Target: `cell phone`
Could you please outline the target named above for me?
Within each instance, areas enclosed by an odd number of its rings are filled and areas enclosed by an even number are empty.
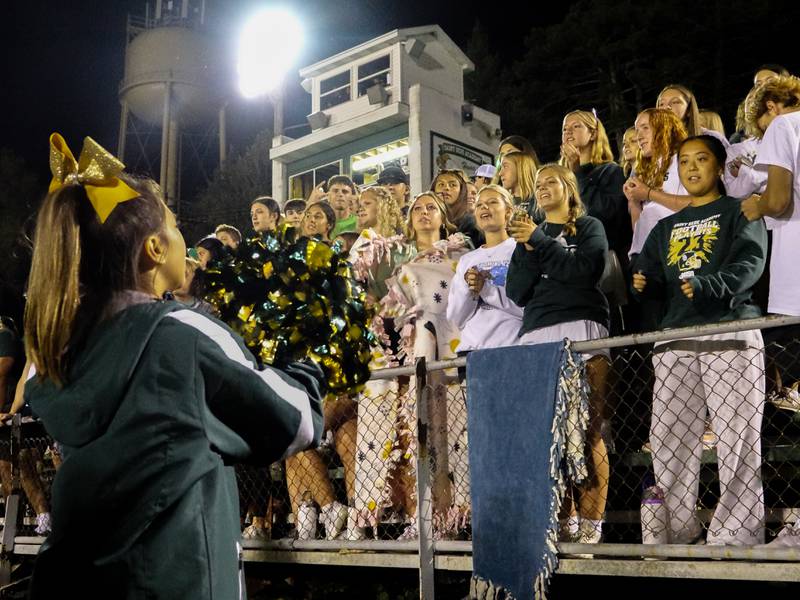
[[[517,206],[513,211],[512,217],[512,221],[525,220],[528,215],[526,210]]]
[[[742,155],[738,157],[737,158],[741,164],[750,168],[754,168],[754,161],[750,156],[744,155]]]

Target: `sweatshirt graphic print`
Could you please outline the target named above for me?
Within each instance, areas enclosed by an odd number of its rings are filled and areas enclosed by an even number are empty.
[[[668,266],[677,266],[682,278],[693,276],[695,270],[701,269],[703,265],[709,263],[714,250],[714,244],[717,240],[720,227],[719,221],[720,213],[708,217],[687,223],[675,223],[670,233],[669,248],[667,260]]]

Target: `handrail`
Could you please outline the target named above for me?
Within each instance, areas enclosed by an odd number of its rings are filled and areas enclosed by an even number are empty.
[[[611,337],[588,341],[572,342],[570,348],[576,352],[586,352],[594,350],[615,348],[635,345],[656,343],[707,335],[772,328],[790,325],[800,324],[800,317],[775,315],[766,317],[670,329],[623,336]],[[427,370],[432,371],[466,367],[466,357],[459,358],[439,361],[431,361],[427,363]],[[374,379],[385,379],[402,375],[412,375],[414,371],[414,366],[382,369],[376,369],[372,375]]]

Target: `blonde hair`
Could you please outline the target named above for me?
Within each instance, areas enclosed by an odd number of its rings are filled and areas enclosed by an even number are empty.
[[[777,76],[752,89],[745,101],[745,112],[746,122],[763,136],[763,132],[758,124],[759,118],[768,111],[767,102],[771,101],[789,108],[800,106],[800,80],[797,76]]]
[[[585,207],[580,197],[577,179],[571,169],[556,163],[549,163],[540,167],[536,173],[536,182],[545,170],[555,171],[557,177],[567,192],[568,200],[568,219],[564,226],[564,231],[569,235],[576,236],[576,222],[578,218],[586,214]],[[537,207],[536,212],[541,215],[545,212]]]
[[[721,116],[716,112],[706,109],[700,109],[700,119],[701,127],[707,130],[718,132],[724,137],[725,135],[724,125]]]
[[[478,190],[475,203],[477,204],[482,194],[486,192],[493,192],[498,194],[506,205],[511,211],[506,220],[507,224],[513,215],[514,205],[514,199],[511,193],[500,185],[492,184],[488,184],[483,186]]]
[[[378,205],[376,231],[380,235],[384,237],[390,237],[402,233],[404,224],[402,213],[394,198],[386,188],[379,186],[374,186],[364,190],[361,194],[359,200],[370,194],[374,197]]]
[[[653,138],[651,156],[647,157],[643,156],[640,148],[637,152],[635,165],[637,177],[649,187],[661,189],[672,157],[678,150],[681,143],[687,136],[686,128],[680,118],[668,109],[649,108],[638,113],[648,115]]]
[[[440,239],[446,238],[451,234],[456,232],[458,228],[449,220],[447,213],[447,209],[443,201],[432,191],[427,191],[419,194],[414,197],[409,205],[405,225],[405,234],[408,239],[414,241],[416,240],[416,232],[413,227],[412,218],[413,207],[420,198],[427,197],[433,199],[441,216],[442,224],[440,232]]]
[[[622,168],[625,176],[628,177],[631,173],[636,160],[636,151],[632,159],[626,159],[624,155],[624,149],[621,148],[619,164]],[[630,127],[623,133],[623,146],[626,138],[630,135],[634,136],[634,142],[636,132],[634,127]]]
[[[523,200],[534,197],[535,188],[535,175],[538,167],[533,157],[523,152],[516,151],[505,154],[501,160],[509,160],[515,165],[517,176],[517,187],[520,193],[519,197]],[[496,177],[499,182],[499,175],[500,169],[497,169]],[[497,184],[498,182],[493,180],[492,183]],[[509,190],[512,194],[514,190]]]
[[[24,333],[27,358],[33,363],[39,376],[51,380],[60,387],[66,383],[71,356],[97,323],[113,294],[127,290],[146,289],[139,267],[142,250],[147,237],[154,235],[163,236],[167,210],[159,188],[154,182],[122,175],[121,179],[139,193],[138,197],[118,205],[102,224],[90,202],[82,184],[67,185],[47,195],[38,214],[34,237],[34,247],[28,286],[28,301],[25,308]]]
[[[656,103],[656,108],[662,96],[667,90],[675,90],[683,97],[687,104],[687,110],[682,120],[688,136],[694,136],[702,134],[702,128],[699,109],[697,101],[693,93],[686,86],[679,84],[671,84],[664,87],[658,95]]]
[[[614,157],[606,131],[602,123],[594,113],[588,111],[576,110],[566,114],[562,122],[562,128],[566,121],[570,117],[575,117],[594,134],[594,138],[591,142],[591,155],[590,162],[593,164],[600,164],[613,162]],[[566,158],[562,154],[558,163],[567,166]]]
[[[506,189],[499,185],[495,184],[486,184],[479,189],[477,193],[476,200],[480,197],[481,194],[487,191],[493,191],[499,194],[504,202],[511,208],[514,209],[514,199],[511,193]]]

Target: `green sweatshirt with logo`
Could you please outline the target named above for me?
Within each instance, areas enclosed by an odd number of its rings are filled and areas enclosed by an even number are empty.
[[[660,324],[662,328],[688,326],[759,317],[761,311],[752,301],[752,289],[765,269],[767,250],[767,235],[764,220],[748,221],[741,212],[740,201],[723,195],[713,202],[697,207],[690,206],[659,221],[648,237],[642,251],[632,266],[634,273],[641,272],[646,276],[646,287],[641,294],[634,289],[634,297],[645,295],[660,298],[665,301],[665,313]],[[685,280],[691,282],[694,297],[690,300],[680,288]]]

